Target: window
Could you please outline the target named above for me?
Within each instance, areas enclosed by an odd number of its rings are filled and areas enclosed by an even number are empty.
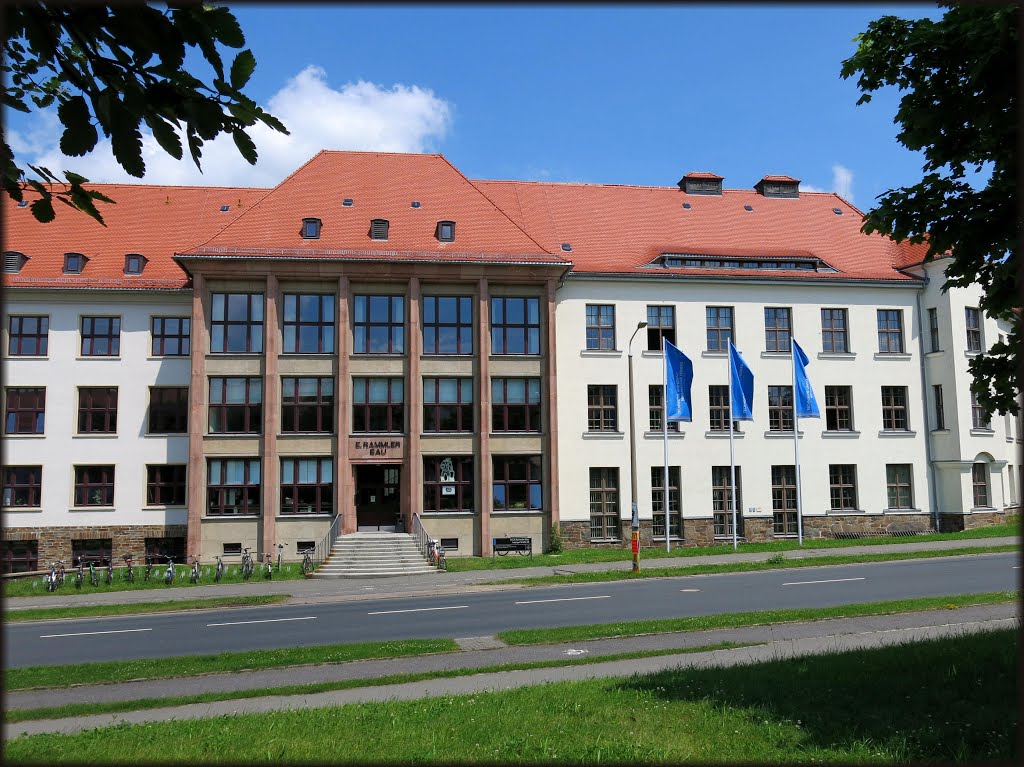
[[[976,508],[985,508],[990,507],[989,495],[988,468],[986,463],[980,462],[975,462],[972,467],[973,506]]]
[[[24,254],[16,251],[5,251],[3,255],[3,272],[16,274],[20,272],[28,259]],[[27,205],[27,201],[20,201],[17,207],[23,207]]]
[[[709,427],[711,431],[728,431],[730,427],[731,408],[729,400],[729,385],[710,385],[709,390]],[[740,423],[733,421],[732,425],[733,431],[738,431]]]
[[[354,297],[355,316],[353,328],[354,336],[354,354],[404,354],[404,296],[358,295]]]
[[[856,466],[848,464],[841,465],[831,464],[829,468],[830,492],[830,502],[832,510],[857,510],[856,473]]]
[[[455,456],[453,457],[424,457],[423,462],[423,488],[423,512],[458,511],[472,512],[474,508],[474,475],[473,458],[469,456]]]
[[[461,355],[473,354],[473,325],[472,298],[467,296],[425,296],[422,301],[423,353],[430,355],[440,354]]]
[[[473,380],[469,378],[423,378],[423,431],[428,432],[473,432]]]
[[[455,222],[451,221],[439,221],[437,224],[435,233],[438,240],[442,242],[453,242],[455,239]]]
[[[825,386],[825,403],[826,431],[849,431],[853,430],[852,417],[852,388],[848,386]]]
[[[164,561],[166,557],[171,557],[177,562],[182,563],[186,562],[185,553],[185,536],[177,536],[173,537],[144,537],[144,549],[145,557],[160,557],[159,561]],[[231,544],[225,544],[226,548]]]
[[[321,219],[317,218],[302,218],[301,237],[305,239],[317,239],[320,237],[321,227]]]
[[[539,510],[543,508],[542,476],[541,456],[493,456],[493,509],[498,510]]]
[[[76,274],[81,273],[87,260],[85,256],[79,253],[65,253],[63,272],[69,274]]]
[[[38,388],[6,388],[6,395],[5,434],[44,434],[45,404],[45,387]]]
[[[886,468],[887,486],[887,501],[889,509],[908,509],[913,508],[912,475],[912,468],[910,464],[888,464]]]
[[[877,310],[877,317],[879,352],[885,354],[895,354],[904,352],[903,337],[902,310]]]
[[[211,353],[261,353],[263,349],[264,297],[261,293],[213,293],[212,298],[211,329]]]
[[[210,377],[209,417],[209,430],[210,434],[221,433],[260,433],[262,429],[262,378],[230,378]]]
[[[127,254],[125,258],[124,273],[130,275],[137,275],[142,273],[147,259],[143,256],[139,254]]]
[[[191,352],[190,345],[190,329],[191,321],[189,317],[151,317],[152,356],[189,356]]]
[[[615,350],[615,305],[588,305],[586,307],[586,350]]]
[[[516,432],[520,431],[541,432],[540,378],[492,378],[492,432]]]
[[[587,389],[588,395],[588,431],[595,432],[615,432],[617,428],[617,385],[588,385]]]
[[[492,354],[536,355],[540,353],[539,298],[498,298],[492,297],[490,306],[491,322]]]
[[[333,463],[331,458],[317,458],[303,459],[281,458],[281,502],[280,511],[281,515],[306,514],[332,514],[334,507]]]
[[[731,466],[712,466],[713,529],[716,537],[733,536]],[[742,499],[741,467],[737,466],[735,470],[736,484],[736,536],[743,536],[744,530]]]
[[[943,389],[942,385],[933,385],[933,397],[935,416],[935,430],[945,430],[944,406]]]
[[[46,356],[48,352],[48,330],[49,318],[45,316],[11,316],[9,320],[9,337],[8,356]]]
[[[718,307],[710,306],[706,308],[707,342],[707,351],[728,352],[728,342],[733,339],[733,307]]]
[[[353,378],[353,432],[404,432],[404,382],[402,378]]]
[[[4,466],[3,471],[3,491],[2,506],[7,507],[41,507],[41,484],[42,466]]]
[[[928,308],[929,329],[930,341],[930,352],[936,352],[941,351],[940,343],[938,317],[937,308]]]
[[[977,308],[966,307],[965,310],[967,351],[972,352],[982,352],[982,330],[980,310]]]
[[[792,386],[768,386],[768,399],[769,431],[793,431],[794,425],[793,393]]]
[[[849,353],[847,308],[823,308],[821,312],[822,332],[822,350],[826,353]]]
[[[150,387],[150,401],[148,427],[148,434],[183,434],[188,432],[189,408],[189,392],[188,387]]]
[[[982,430],[991,430],[991,420],[989,415],[979,402],[977,394],[972,390],[970,393],[970,397],[972,421],[972,428]]]
[[[774,536],[791,536],[798,535],[797,495],[795,466],[785,465],[773,465],[771,469],[772,485],[773,530]]]
[[[0,573],[35,572],[38,568],[38,540],[5,540],[0,543]]]
[[[385,219],[372,219],[371,221],[370,238],[376,240],[388,240],[389,221]]]
[[[765,322],[766,351],[790,353],[790,342],[792,323],[791,312],[790,308],[768,307],[764,308]]]
[[[81,356],[119,356],[120,317],[82,317],[81,344]]]
[[[187,502],[186,465],[147,465],[147,506],[186,506]]]
[[[664,384],[649,385],[649,430],[653,432],[656,431],[663,431],[664,397]],[[679,421],[668,421],[668,431],[679,432]]]
[[[674,344],[676,340],[675,329],[675,306],[653,306],[647,305],[647,330],[648,350],[655,351],[662,351],[662,338]]]
[[[260,459],[208,459],[207,502],[207,512],[209,516],[258,515],[260,511]]]
[[[283,351],[287,354],[332,354],[335,350],[335,299],[333,295],[310,294],[284,294],[283,340]]]
[[[620,535],[619,490],[619,470],[616,466],[606,468],[590,468],[590,513],[591,539],[618,539]]]
[[[116,433],[117,417],[118,391],[117,387],[79,387],[78,434],[99,433]]]
[[[74,466],[75,488],[74,503],[76,507],[97,506],[109,507],[114,505],[114,465],[103,465],[99,466]]]
[[[112,551],[112,538],[97,538],[95,539],[84,539],[74,540],[71,542],[72,556],[72,565],[76,564],[81,557],[87,564],[89,561],[98,562],[105,562],[111,557]]]
[[[881,389],[883,430],[890,431],[903,431],[908,430],[907,403],[907,387],[882,386]]]
[[[334,429],[334,379],[329,377],[321,378],[306,378],[284,377],[282,381],[282,408],[281,431],[285,433],[332,433]]]
[[[653,528],[652,533],[654,537],[665,537],[664,466],[651,467],[652,510],[653,514]],[[669,466],[669,529],[671,537],[681,538],[681,512],[679,491],[680,483],[680,466]]]

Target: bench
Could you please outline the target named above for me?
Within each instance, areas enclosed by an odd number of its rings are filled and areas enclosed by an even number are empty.
[[[492,559],[495,555],[504,556],[511,552],[514,552],[520,555],[529,555],[532,559],[532,539],[529,537],[508,537],[504,538],[492,538]]]

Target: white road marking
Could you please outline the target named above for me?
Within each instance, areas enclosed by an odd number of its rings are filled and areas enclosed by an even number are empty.
[[[459,606],[451,606],[439,607],[421,608],[398,610],[384,611],[370,612],[366,615],[377,615],[403,613],[409,613],[425,611],[450,610],[453,609],[464,609],[470,607],[467,605],[461,605]]]
[[[700,592],[700,589],[681,589],[680,591],[685,593],[689,593]]]
[[[598,599],[611,598],[611,595],[601,595],[599,596],[593,596],[569,598],[561,598],[541,600],[523,601],[518,601],[513,604],[517,605],[532,604],[556,602],[573,601]]]
[[[782,586],[803,585],[825,583],[856,581],[866,580],[866,577],[855,577],[853,578],[834,579],[800,582],[793,582],[783,583]]]
[[[309,616],[307,617],[301,617],[274,619],[255,620],[249,621],[231,622],[207,624],[207,627],[229,626],[277,622],[281,622],[305,620],[311,620],[316,619],[316,616]]]
[[[71,633],[47,635],[41,635],[40,638],[47,638],[68,637],[106,634],[129,633],[136,632],[151,631],[153,628],[139,628],[137,629],[115,630],[88,632]]]

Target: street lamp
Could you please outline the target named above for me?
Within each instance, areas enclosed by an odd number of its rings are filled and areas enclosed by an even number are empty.
[[[644,320],[637,324],[627,346],[628,368],[629,431],[630,435],[631,485],[632,513],[631,528],[632,572],[639,573],[639,523],[637,497],[637,470],[636,447],[634,420],[634,387],[632,343],[637,333],[648,325]]]

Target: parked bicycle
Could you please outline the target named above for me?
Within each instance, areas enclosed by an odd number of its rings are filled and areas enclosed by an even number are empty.
[[[247,580],[254,574],[254,566],[253,559],[247,547],[243,551],[241,569],[242,567],[242,577]]]
[[[225,567],[223,562],[220,556],[216,556],[217,563],[215,568],[214,577],[215,582],[220,582],[223,577],[225,571]]]
[[[78,561],[78,564],[76,572],[75,583],[76,588],[80,589],[84,582],[84,565],[83,558],[80,554]]]
[[[432,540],[430,544],[430,561],[434,566],[443,571],[447,571],[446,555],[439,542]]]
[[[126,555],[124,558],[126,562],[125,579],[129,582],[134,582],[134,576],[133,559],[131,555]]]
[[[144,576],[144,581],[148,582],[155,564],[156,559],[156,555],[147,555],[145,559],[146,565]]]
[[[301,569],[304,576],[313,572],[313,561],[311,555],[314,549],[306,549],[302,551],[303,557]]]
[[[193,557],[190,573],[190,582],[194,584],[199,582],[201,573],[201,571],[198,557]]]
[[[173,557],[168,557],[167,566],[164,576],[164,581],[166,585],[170,585],[173,583],[175,576]]]
[[[105,579],[106,584],[108,585],[112,584],[113,580],[114,573],[113,560],[111,555],[107,560],[106,572]]]
[[[92,560],[90,560],[89,565],[89,576],[91,585],[94,587],[98,586],[98,577],[95,566],[95,562]]]
[[[63,584],[65,575],[63,559],[50,563],[50,570],[46,580],[46,589],[51,592],[58,590],[56,589]]]
[[[265,579],[272,579],[273,574],[273,570],[272,555],[268,552],[265,553],[264,575]]]
[[[277,571],[280,572],[282,564],[282,553],[284,546],[283,544],[277,544],[277,551],[278,549],[277,558]]]

